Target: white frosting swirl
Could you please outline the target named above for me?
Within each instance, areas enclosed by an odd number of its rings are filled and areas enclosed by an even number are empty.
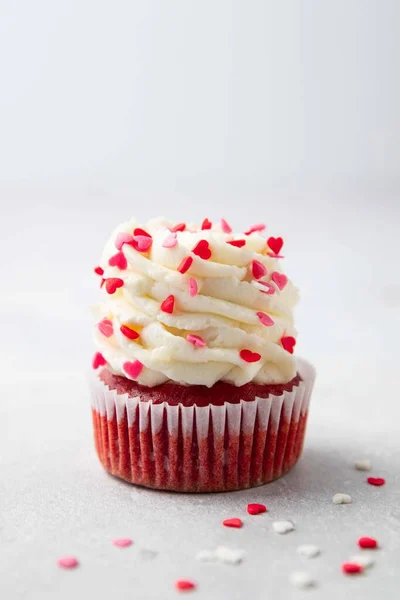
[[[127,362],[140,361],[144,366],[137,380],[140,384],[151,387],[169,381],[190,385],[201,384],[210,387],[219,380],[241,386],[249,382],[262,384],[289,382],[296,373],[295,358],[282,346],[281,337],[297,337],[293,324],[292,309],[298,298],[297,289],[288,281],[281,291],[271,278],[272,273],[281,273],[278,260],[268,255],[268,248],[265,237],[256,232],[249,235],[224,233],[219,226],[206,231],[190,224],[185,231],[176,233],[177,243],[172,249],[162,246],[174,224],[164,219],[150,220],[143,226],[132,220],[118,227],[113,233],[105,248],[101,263],[105,279],[118,277],[125,283],[112,294],[107,293],[104,285],[105,302],[95,308],[96,318],[111,319],[114,333],[107,338],[96,326],[95,337],[99,350],[114,373],[129,377],[123,366]],[[109,259],[118,252],[115,243],[118,233],[125,232],[132,234],[136,227],[140,227],[152,236],[152,245],[148,252],[141,253],[126,243],[121,250],[127,259],[127,269],[109,266]],[[208,261],[192,253],[193,249],[200,240],[207,240],[212,254]],[[266,266],[267,274],[257,282],[252,275],[251,264],[255,260]],[[173,314],[162,311],[159,306],[170,295],[175,297]],[[248,363],[239,355],[243,348],[261,356],[258,361]],[[125,324],[141,334],[136,340],[128,339],[119,329]],[[177,269],[183,259],[189,255],[193,261],[188,271],[182,275]],[[186,339],[190,333],[202,337],[205,347],[197,347]],[[198,293],[194,298],[189,292],[189,281],[192,277],[197,281]],[[257,313],[265,313],[275,322],[272,326],[263,325]],[[269,282],[275,292],[271,295],[262,292],[263,286],[258,282]],[[246,240],[244,247],[238,248],[226,242],[237,239]]]

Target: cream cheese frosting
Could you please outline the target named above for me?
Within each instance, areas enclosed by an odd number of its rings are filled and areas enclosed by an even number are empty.
[[[106,244],[97,273],[101,274],[104,302],[95,307],[96,324],[95,339],[98,349],[96,366],[106,363],[113,373],[137,380],[142,385],[152,387],[169,381],[189,385],[201,384],[210,387],[220,380],[240,387],[250,382],[259,384],[286,383],[296,375],[296,363],[292,353],[296,338],[292,310],[298,299],[298,291],[282,272],[275,238],[265,238],[259,225],[249,233],[233,233],[226,222],[204,229],[195,225],[176,224],[165,219],[154,219],[142,225],[133,219],[117,227]],[[203,227],[210,227],[206,219]]]

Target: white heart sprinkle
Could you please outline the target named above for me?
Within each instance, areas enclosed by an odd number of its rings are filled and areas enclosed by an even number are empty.
[[[214,550],[204,550],[198,553],[197,557],[196,555],[197,560],[204,562],[210,562],[228,564],[236,565],[242,562],[244,555],[244,551],[240,550],[231,549],[223,546],[219,546]]]
[[[343,493],[338,493],[333,496],[332,500],[334,504],[348,504],[352,503],[352,499],[350,495]]]
[[[308,573],[304,571],[295,571],[290,576],[290,582],[295,586],[299,588],[306,588],[313,587],[316,583],[314,578]]]
[[[280,534],[284,534],[288,532],[292,531],[295,529],[294,524],[290,521],[277,521],[272,523],[272,525],[275,532]]]
[[[359,565],[365,568],[371,567],[374,563],[374,559],[371,555],[366,552],[364,553],[350,557],[349,562],[358,564]]]
[[[320,553],[320,549],[318,546],[309,544],[305,544],[305,545],[298,546],[297,550],[298,554],[299,554],[308,558],[313,558],[319,555]]]
[[[361,459],[363,460],[356,460],[354,463],[356,470],[363,471],[370,471],[372,467],[371,461],[366,459]]]

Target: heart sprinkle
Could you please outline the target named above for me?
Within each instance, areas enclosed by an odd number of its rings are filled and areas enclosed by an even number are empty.
[[[291,584],[300,589],[305,589],[315,587],[316,583],[315,579],[309,573],[305,571],[294,571],[290,576],[290,580]]]
[[[97,326],[99,330],[104,336],[108,338],[112,336],[113,334],[113,324],[111,320],[105,318],[97,324]]]
[[[107,362],[103,356],[100,352],[96,352],[93,357],[92,362],[92,366],[95,370],[101,366],[103,366],[107,364]]]
[[[367,480],[367,481],[370,485],[377,486],[381,486],[385,484],[385,479],[383,478],[368,477]]]
[[[171,232],[181,232],[185,231],[186,227],[186,224],[184,223],[179,223],[174,226],[169,228]]]
[[[131,340],[134,340],[139,338],[141,336],[137,332],[128,326],[126,325],[122,325],[120,328],[121,333],[126,337]]]
[[[264,504],[252,503],[247,505],[247,510],[248,514],[252,515],[256,515],[261,514],[267,512],[267,508]]]
[[[210,230],[212,226],[212,222],[207,218],[205,218],[202,223],[201,228],[203,230]]]
[[[310,544],[305,544],[297,547],[297,553],[307,558],[312,558],[317,557],[320,553],[320,549],[318,546]]]
[[[230,240],[232,241],[227,241],[227,243],[235,247],[241,248],[246,245],[246,240]]]
[[[120,548],[125,548],[131,546],[133,542],[133,540],[129,538],[117,538],[112,541],[113,545]]]
[[[147,235],[136,235],[135,237],[134,235],[132,246],[138,251],[144,253],[148,251],[152,245],[153,240],[152,239],[152,238]]]
[[[279,253],[283,246],[283,240],[281,237],[275,238],[276,237],[272,237],[268,238],[267,243],[269,247],[273,252],[275,255],[279,255]]]
[[[122,279],[118,278],[109,278],[105,280],[105,286],[107,293],[112,294],[114,294],[117,289],[122,287],[124,285],[124,281]]]
[[[364,569],[361,565],[355,563],[351,563],[349,562],[347,563],[343,563],[341,567],[343,573],[348,574],[355,575],[353,574],[358,574],[362,573]]]
[[[98,266],[97,265],[94,269],[95,274],[102,276],[104,273],[104,271],[102,267]]]
[[[115,241],[115,245],[118,250],[120,251],[125,243],[132,245],[134,239],[132,235],[126,232],[119,232],[117,236]]]
[[[365,549],[376,549],[378,546],[377,540],[373,538],[367,537],[363,537],[359,538],[358,543],[359,547]]]
[[[257,281],[256,284],[257,289],[261,292],[265,294],[271,295],[275,294],[276,291],[274,286],[267,282]],[[261,288],[257,286],[259,286],[264,286]]]
[[[206,344],[205,340],[201,337],[193,334],[189,334],[186,338],[188,342],[189,342],[195,346],[196,347],[200,348],[204,348],[206,345]]]
[[[127,267],[127,260],[125,256],[122,251],[119,251],[118,253],[109,258],[108,264],[111,266],[115,266],[121,270],[125,270]]]
[[[174,310],[175,298],[173,295],[169,295],[162,303],[160,307],[161,310],[166,313],[171,314],[172,314]]]
[[[361,471],[370,471],[372,467],[371,461],[367,459],[362,459],[360,460],[356,460],[354,463],[355,469]]]
[[[129,377],[133,379],[137,379],[139,377],[143,370],[144,366],[139,360],[136,360],[132,362],[126,361],[128,362],[123,363],[123,368],[125,372]]]
[[[348,504],[352,503],[352,499],[350,495],[345,493],[337,493],[332,497],[332,502],[337,505],[342,504]]]
[[[266,225],[261,223],[260,224],[256,224],[251,226],[245,233],[245,235],[250,235],[251,233],[264,231],[266,229]]]
[[[208,260],[211,256],[211,250],[210,250],[208,241],[203,239],[199,241],[193,249],[192,252],[196,255],[205,260]]]
[[[248,349],[244,349],[240,351],[240,358],[246,362],[251,363],[259,361],[261,359],[261,355]]]
[[[294,337],[290,336],[284,336],[281,338],[281,342],[282,346],[285,350],[291,354],[293,354],[295,345],[296,345],[296,341]]]
[[[187,272],[191,266],[193,262],[193,258],[190,256],[186,256],[181,262],[177,268],[177,271],[183,274]]]
[[[172,232],[171,234],[167,236],[162,245],[163,247],[167,248],[171,248],[176,246],[178,242],[177,241],[177,236],[176,232]]]
[[[272,525],[275,532],[281,534],[285,534],[294,530],[295,528],[293,522],[289,521],[277,521],[272,523]]]
[[[259,261],[255,260],[253,260],[251,264],[252,274],[254,278],[254,279],[258,280],[267,275],[267,270],[263,263]]]
[[[57,565],[60,567],[68,569],[76,568],[79,564],[78,560],[74,557],[61,557],[61,558],[57,560]]]
[[[152,236],[147,232],[141,228],[136,228],[133,233],[135,237],[136,236],[143,236],[151,238]]]
[[[196,279],[190,277],[188,287],[189,285],[189,294],[191,297],[195,297],[198,293],[198,285]]]
[[[227,519],[226,519],[222,522],[223,526],[227,527],[236,528],[241,528],[243,525],[243,523],[241,519],[239,518],[229,518]]]
[[[195,589],[196,587],[195,583],[189,580],[177,580],[175,583],[175,588],[180,591],[189,591]]]
[[[288,280],[287,276],[281,273],[274,271],[276,272],[272,272],[271,279],[277,286],[281,291],[284,289],[287,284]]]
[[[262,312],[257,312],[256,314],[260,322],[265,326],[273,326],[274,324],[274,322],[272,318],[268,315]]]
[[[222,231],[227,234],[232,233],[232,229],[225,219],[221,218],[221,220],[220,222]]]

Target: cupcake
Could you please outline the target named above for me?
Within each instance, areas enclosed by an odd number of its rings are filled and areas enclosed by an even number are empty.
[[[203,492],[237,490],[270,482],[290,470],[301,455],[307,420],[309,400],[315,376],[313,367],[304,360],[295,358],[296,333],[292,312],[299,294],[280,266],[283,239],[264,236],[265,225],[258,224],[241,233],[235,233],[224,219],[214,225],[206,218],[200,226],[155,219],[143,225],[132,220],[118,227],[110,237],[96,270],[105,301],[95,307],[95,340],[97,347],[92,363],[91,391],[95,446],[99,459],[108,472],[129,482],[147,487],[184,492]]]

